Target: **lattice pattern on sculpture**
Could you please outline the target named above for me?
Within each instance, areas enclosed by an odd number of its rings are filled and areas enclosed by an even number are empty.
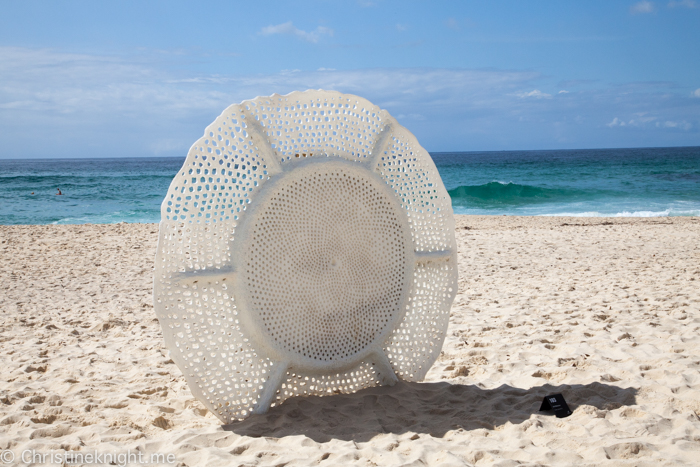
[[[385,111],[356,96],[326,91],[309,91],[253,99],[227,108],[190,150],[163,203],[154,282],[155,309],[172,357],[184,374],[195,396],[225,423],[262,412],[292,396],[351,392],[378,384],[392,384],[398,377],[412,382],[422,379],[440,352],[457,283],[456,243],[450,198],[428,153],[418,144],[414,136]]]

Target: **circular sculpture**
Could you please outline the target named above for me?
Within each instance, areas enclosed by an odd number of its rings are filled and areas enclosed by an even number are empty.
[[[154,306],[173,360],[184,374],[194,395],[225,423],[262,412],[292,396],[350,392],[379,384],[393,384],[398,378],[421,381],[440,352],[457,286],[457,257],[451,202],[430,156],[417,142],[414,136],[387,113],[360,97],[328,91],[308,91],[260,98],[227,107],[190,150],[163,203],[154,279]]]

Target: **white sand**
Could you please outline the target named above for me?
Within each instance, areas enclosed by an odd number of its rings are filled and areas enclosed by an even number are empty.
[[[179,370],[169,359],[152,306],[151,285],[157,225],[36,226],[0,226],[0,449],[10,449],[20,466],[22,453],[45,454],[47,462],[68,450],[100,454],[139,453],[149,466],[151,453],[173,454],[173,465],[365,465],[635,465],[700,465],[700,218],[607,219],[496,217],[459,217],[457,234],[460,247],[460,289],[453,310],[443,353],[424,383],[402,383],[392,388],[373,388],[356,394],[291,400],[265,414],[224,428],[192,396]],[[564,420],[537,411],[544,394],[562,392],[575,413]]]

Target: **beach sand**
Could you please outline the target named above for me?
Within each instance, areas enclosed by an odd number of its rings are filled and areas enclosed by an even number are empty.
[[[442,353],[424,382],[368,389],[355,394],[292,399],[268,412],[225,427],[191,395],[179,369],[170,361],[152,305],[152,273],[158,225],[146,224],[38,226],[0,226],[0,448],[5,462],[14,454],[13,466],[34,456],[35,465],[50,465],[51,458],[68,450],[104,455],[131,454],[132,465],[151,465],[151,454],[172,455],[170,465],[206,466],[227,465],[293,466],[298,465],[506,465],[700,465],[700,218],[637,218],[485,217],[457,216],[461,282]],[[566,419],[538,412],[543,396],[562,392],[574,413]]]

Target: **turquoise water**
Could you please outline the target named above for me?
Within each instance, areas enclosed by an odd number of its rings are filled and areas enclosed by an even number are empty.
[[[160,222],[160,204],[164,198],[171,180],[183,164],[185,158],[154,158],[150,159],[96,159],[30,160],[26,161],[12,160],[0,160],[0,224],[68,224],[134,222]],[[63,196],[55,195],[59,187]]]
[[[456,214],[605,216],[653,216],[700,215],[700,147],[672,148],[433,153],[433,158],[452,199]],[[63,224],[137,222],[159,222],[160,204],[173,177],[184,162],[184,158],[140,159],[0,160],[0,224]],[[56,197],[57,187],[65,194]]]
[[[458,214],[607,216],[657,216],[700,215],[700,147],[682,148],[606,149],[554,151],[522,151],[432,154],[434,161],[452,198],[453,210]]]

